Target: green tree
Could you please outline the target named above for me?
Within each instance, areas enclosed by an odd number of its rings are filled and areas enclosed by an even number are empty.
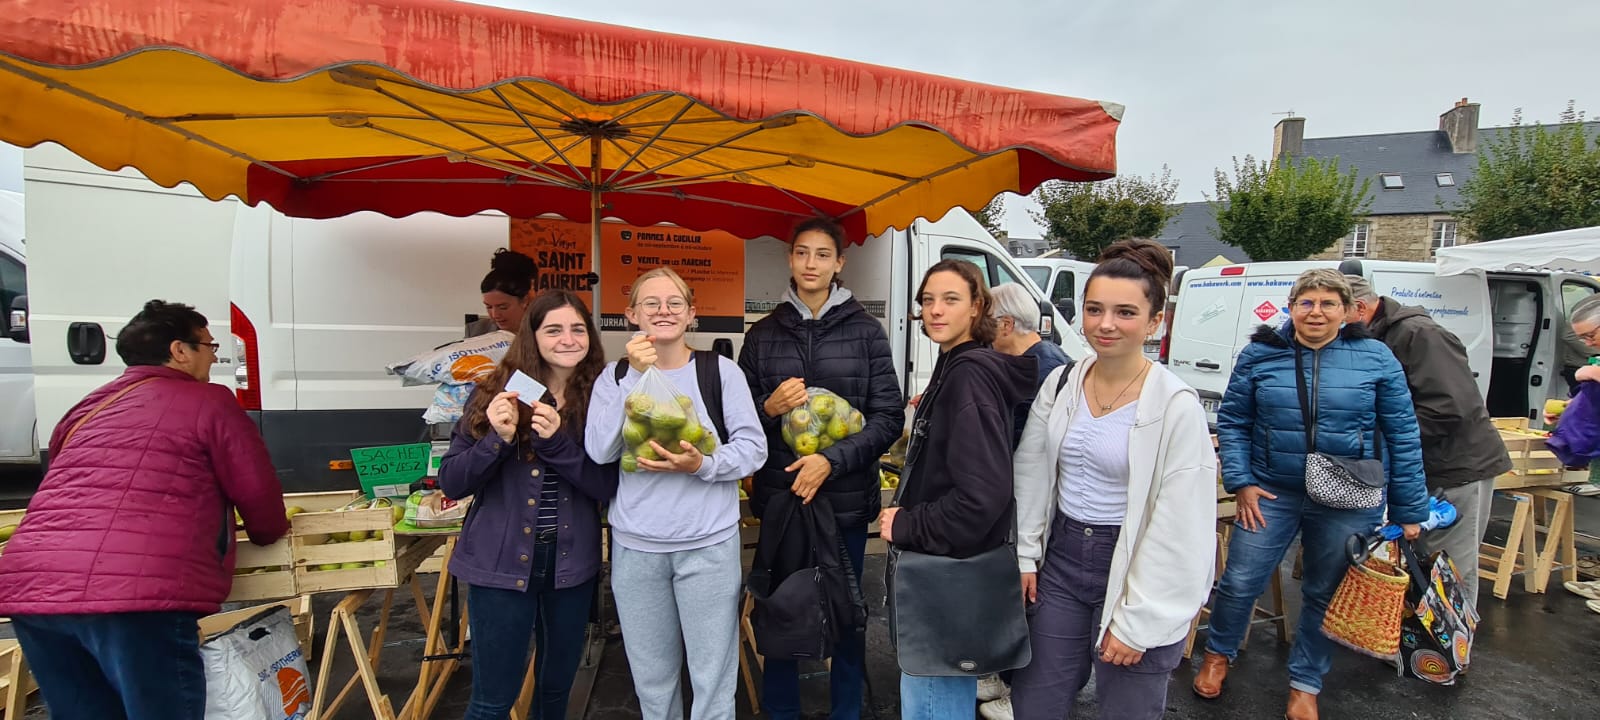
[[[1585,124],[1571,101],[1555,126],[1524,125],[1520,109],[1513,113],[1513,122],[1479,150],[1476,174],[1459,188],[1460,205],[1450,210],[1459,219],[1465,232],[1482,241],[1583,227],[1600,225],[1600,141],[1594,128]]]
[[[1348,233],[1370,204],[1368,197],[1370,179],[1357,183],[1357,172],[1341,173],[1337,159],[1325,162],[1312,158],[1292,158],[1273,164],[1246,156],[1242,164],[1236,157],[1232,178],[1220,169],[1216,171],[1216,197],[1209,201],[1216,215],[1218,241],[1243,249],[1255,261],[1300,261],[1325,250]]]
[[[1029,213],[1052,246],[1066,250],[1079,259],[1092,261],[1107,246],[1119,240],[1132,237],[1155,238],[1176,211],[1172,204],[1178,185],[1171,177],[1170,169],[1164,166],[1162,171],[1148,178],[1125,176],[1093,183],[1051,182],[1040,186],[1031,196],[1043,209]]]
[[[1003,228],[1005,215],[1004,193],[996,196],[983,208],[972,215],[993,237],[1002,238],[1006,234]]]

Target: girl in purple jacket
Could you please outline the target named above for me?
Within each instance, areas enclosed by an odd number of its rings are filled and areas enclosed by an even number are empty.
[[[617,470],[591,462],[582,446],[591,389],[604,363],[598,336],[585,303],[571,292],[554,290],[539,294],[528,308],[507,355],[489,380],[479,385],[458,424],[440,469],[440,484],[447,497],[475,497],[450,564],[450,573],[467,583],[472,636],[473,684],[466,720],[500,720],[507,717],[520,689],[531,638],[536,646],[536,697],[528,717],[545,720],[565,719],[569,692],[581,657],[586,625],[600,565],[599,505],[617,492]],[[519,370],[549,388],[541,398],[524,398],[505,390],[507,381]]]

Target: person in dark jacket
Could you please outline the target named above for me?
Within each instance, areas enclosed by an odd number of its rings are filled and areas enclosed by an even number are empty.
[[[514,341],[492,377],[478,386],[453,434],[451,447],[441,461],[440,486],[449,498],[475,497],[448,569],[467,585],[472,635],[472,692],[466,720],[501,720],[507,717],[521,688],[531,638],[536,648],[536,697],[527,717],[554,720],[565,718],[570,691],[580,659],[600,561],[600,504],[615,496],[618,475],[615,466],[602,466],[589,459],[582,446],[591,389],[604,364],[599,338],[585,303],[570,291],[552,290],[539,294],[527,310]],[[519,370],[549,388],[541,398],[523,398],[505,390],[508,380]]]
[[[990,348],[996,332],[990,297],[977,267],[965,260],[943,260],[927,270],[917,294],[924,334],[938,344],[941,352],[913,422],[912,448],[908,452],[909,477],[903,478],[898,506],[885,509],[880,514],[880,536],[899,548],[925,554],[965,559],[1003,545],[1014,528],[1012,442],[1013,408],[1034,389],[1036,366],[1034,358],[1006,355]],[[902,720],[971,717],[977,697],[977,678],[901,675]]]
[[[204,316],[189,305],[152,300],[119,331],[115,347],[127,370],[70,408],[50,435],[51,464],[0,561],[0,615],[9,617],[53,719],[200,720],[206,715],[206,677],[199,645],[199,618],[217,611],[230,592],[236,557],[235,511],[253,545],[271,545],[289,531],[281,488],[260,433],[228,388],[208,382],[219,348]],[[309,709],[309,695],[285,695],[286,710]]]
[[[1424,557],[1442,549],[1448,553],[1463,579],[1469,600],[1476,606],[1478,591],[1478,549],[1490,518],[1494,478],[1512,469],[1510,457],[1491,418],[1469,365],[1465,347],[1456,336],[1435,322],[1425,308],[1402,305],[1391,297],[1380,297],[1366,279],[1347,275],[1355,304],[1354,320],[1365,324],[1371,334],[1388,346],[1404,370],[1417,417],[1428,490],[1441,492],[1459,513],[1455,525],[1426,533],[1415,545]]]
[[[1038,303],[1019,283],[1003,283],[989,290],[994,301],[993,314],[997,323],[997,332],[994,349],[1009,355],[1025,355],[1035,359],[1038,367],[1034,390],[1015,411],[1013,446],[1019,443],[1034,400],[1045,380],[1055,369],[1064,365],[1070,370],[1075,363],[1057,343],[1044,341],[1038,331],[1040,316]]]
[[[747,380],[767,437],[768,454],[765,464],[755,475],[750,501],[753,516],[761,518],[774,495],[790,492],[808,503],[819,495],[826,498],[849,554],[855,581],[860,585],[868,525],[881,508],[879,458],[900,435],[904,422],[904,407],[886,331],[840,282],[846,239],[842,226],[825,219],[811,219],[799,225],[792,236],[789,257],[791,284],[783,303],[747,331],[738,362]],[[782,416],[807,402],[806,387],[824,388],[837,394],[865,415],[864,429],[815,454],[801,458],[781,439]],[[859,718],[864,686],[864,638],[859,632],[842,633],[830,667],[832,720]],[[770,658],[764,664],[762,707],[777,720],[800,717],[798,666],[794,661]]]
[[[1386,466],[1388,520],[1402,526],[1406,539],[1417,539],[1428,516],[1428,498],[1418,426],[1403,369],[1386,346],[1368,336],[1363,325],[1344,325],[1353,302],[1345,276],[1330,268],[1305,271],[1297,280],[1289,297],[1290,319],[1280,331],[1261,326],[1238,357],[1218,415],[1217,426],[1223,483],[1237,498],[1238,515],[1228,545],[1227,563],[1216,590],[1205,654],[1192,688],[1203,698],[1219,697],[1230,665],[1249,626],[1252,609],[1296,535],[1300,535],[1304,557],[1303,604],[1289,659],[1290,690],[1286,717],[1290,720],[1315,719],[1322,679],[1331,666],[1331,642],[1320,630],[1328,605],[1349,564],[1344,545],[1352,534],[1371,531],[1384,521],[1384,505],[1364,510],[1337,509],[1314,502],[1306,493],[1304,481],[1309,450],[1349,458],[1381,458]],[[1312,407],[1302,412],[1297,380],[1299,360]],[[1316,426],[1316,448],[1307,447],[1306,413]]]

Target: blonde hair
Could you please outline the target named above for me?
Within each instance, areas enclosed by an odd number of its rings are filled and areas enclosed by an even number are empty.
[[[1298,300],[1302,294],[1314,290],[1325,290],[1332,291],[1338,294],[1343,304],[1347,306],[1353,305],[1352,289],[1346,277],[1336,269],[1324,268],[1320,268],[1305,271],[1298,277],[1291,290],[1289,300],[1291,304]]]
[[[635,305],[639,302],[640,289],[647,281],[658,278],[666,278],[672,281],[682,294],[686,302],[692,306],[694,302],[694,296],[692,290],[684,279],[672,269],[667,267],[659,267],[642,274],[634,281],[630,293],[630,306]]]

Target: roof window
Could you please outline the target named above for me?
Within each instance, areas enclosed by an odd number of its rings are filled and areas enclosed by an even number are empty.
[[[1448,172],[1436,173],[1436,182],[1439,187],[1452,187],[1456,184],[1452,173]]]
[[[1404,184],[1403,177],[1399,174],[1381,174],[1380,177],[1383,189],[1387,190],[1394,189],[1404,189]]]

